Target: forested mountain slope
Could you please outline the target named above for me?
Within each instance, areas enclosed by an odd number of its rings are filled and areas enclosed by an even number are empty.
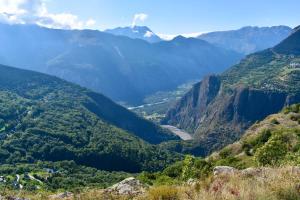
[[[148,143],[154,143],[177,138],[154,124],[141,118],[103,96],[81,87],[51,76],[0,65],[0,72],[0,155],[0,164],[29,163],[40,161],[52,161],[73,160],[78,164],[93,167],[104,170],[119,170],[131,172],[136,172],[142,170],[156,170],[168,163],[179,158],[178,154],[171,153]]]

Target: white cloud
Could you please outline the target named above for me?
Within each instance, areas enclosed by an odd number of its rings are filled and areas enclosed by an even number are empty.
[[[171,40],[180,35],[185,37],[188,38],[194,38],[201,35],[202,34],[206,32],[196,32],[194,33],[190,33],[174,34],[157,34],[158,36],[164,40]]]
[[[45,0],[0,0],[0,21],[3,22],[13,24],[35,24],[46,27],[51,28],[74,29],[80,29],[87,28],[93,26],[96,22],[92,19],[86,20],[88,21],[80,20],[76,15],[69,13],[49,13],[45,4]]]
[[[138,22],[144,22],[148,17],[148,15],[144,13],[137,13],[139,14],[135,14],[132,22],[132,27],[136,26]]]
[[[94,19],[90,19],[86,21],[85,25],[88,27],[94,26],[96,23],[96,21]]]

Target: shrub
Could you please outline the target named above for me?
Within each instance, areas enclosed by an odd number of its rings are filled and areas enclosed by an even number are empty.
[[[274,117],[271,121],[271,123],[277,125],[281,123],[275,118]]]
[[[269,165],[276,165],[280,164],[280,160],[283,159],[287,152],[287,147],[286,143],[278,138],[272,138],[263,146],[258,149],[257,150],[255,154],[255,158],[259,165],[264,165],[262,166]]]
[[[194,164],[195,162],[195,157],[191,156],[192,155],[189,155],[185,156],[185,158],[183,162],[182,177],[183,180],[188,180],[190,178],[194,178],[196,173],[196,169]]]
[[[157,178],[157,174],[148,172],[142,172],[137,178],[144,183],[145,183],[149,185],[153,185],[153,183],[156,179]]]
[[[256,150],[257,149],[265,144],[269,139],[272,135],[271,131],[268,129],[266,130],[264,130],[255,137],[253,138],[251,138],[243,142],[242,148],[246,154],[246,155],[250,156],[254,155],[252,153],[252,151],[255,152]]]
[[[173,178],[180,177],[182,173],[183,168],[183,164],[182,162],[178,162],[166,168],[163,172],[163,174],[164,174],[168,176]]]
[[[287,114],[291,112],[298,113],[300,112],[300,104],[296,104],[292,105],[288,107],[284,108],[283,112],[285,113],[283,114]]]
[[[158,185],[169,185],[176,184],[177,180],[168,176],[164,175],[160,175],[160,177],[159,175],[155,181],[155,184]]]
[[[292,121],[296,121],[299,122],[300,118],[299,114],[294,114],[290,116],[290,118]]]
[[[196,159],[195,163],[195,167],[197,170],[196,174],[195,174],[198,179],[198,177],[200,178],[204,178],[208,176],[213,170],[213,167],[211,163],[206,161],[207,160],[201,159]]]
[[[224,159],[232,155],[231,149],[227,148],[223,148],[225,149],[221,150],[219,154],[222,159]]]

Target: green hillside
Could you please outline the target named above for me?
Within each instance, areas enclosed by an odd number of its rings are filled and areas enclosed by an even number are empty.
[[[240,86],[249,87],[270,91],[275,91],[284,92],[295,93],[299,92],[300,88],[300,56],[292,54],[277,54],[276,49],[271,49],[248,56],[247,59],[242,60],[238,65],[234,66],[227,71],[222,75],[223,83],[225,88],[227,87],[234,88]]]
[[[239,168],[255,167],[260,166],[273,166],[296,165],[300,165],[300,104],[296,104],[284,109],[280,113],[271,115],[262,121],[255,124],[248,129],[243,137],[237,142],[226,147],[217,153],[210,156],[210,160],[216,161],[218,165],[227,165]]]
[[[159,185],[177,185],[185,182],[190,179],[205,180],[211,176],[215,166],[230,166],[239,169],[266,167],[274,168],[290,166],[300,166],[300,104],[296,104],[285,108],[280,112],[269,116],[263,120],[255,124],[245,131],[244,136],[238,141],[225,147],[219,151],[212,154],[205,158],[194,157],[187,155],[183,161],[179,161],[169,166],[162,171],[157,173],[152,173],[144,172],[139,176],[141,180],[150,184]]]
[[[53,77],[33,72],[21,70],[0,65],[0,138],[0,164],[33,163],[40,161],[52,161],[73,160],[78,164],[96,168],[100,170],[137,172],[143,170],[157,170],[179,158],[176,154],[171,153],[148,143],[158,143],[165,140],[177,139],[168,132],[126,110],[122,107],[115,104],[104,96],[92,92],[88,90]]]

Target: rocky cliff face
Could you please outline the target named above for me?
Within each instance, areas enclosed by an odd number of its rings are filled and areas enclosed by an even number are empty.
[[[257,121],[262,119],[271,114],[276,113],[285,106],[300,102],[300,70],[299,66],[300,60],[300,32],[299,28],[295,28],[292,34],[280,44],[271,49],[256,53],[248,56],[239,63],[220,75],[218,76],[209,76],[205,78],[199,83],[194,86],[174,107],[169,110],[163,123],[170,124],[186,130],[194,135],[194,147],[190,152],[200,155],[205,155],[226,145],[240,138],[245,129]]]
[[[180,128],[186,130],[190,132],[194,132],[197,127],[199,123],[199,120],[203,117],[206,110],[209,104],[217,95],[220,89],[220,78],[214,75],[212,75],[205,78],[200,82],[194,85],[194,87],[176,104],[173,108],[169,110],[166,117],[162,123],[171,124]]]
[[[195,143],[195,147],[192,152],[199,155],[206,155],[222,147],[239,139],[244,131],[255,122],[263,119],[269,115],[280,111],[283,107],[300,101],[300,96],[278,91],[267,91],[255,89],[247,87],[239,87],[229,91],[223,90],[221,82],[221,77],[215,76],[206,77],[202,82],[195,85],[192,90],[183,97],[174,107],[170,109],[163,123],[171,124],[178,127],[186,130],[191,133],[194,133]]]

